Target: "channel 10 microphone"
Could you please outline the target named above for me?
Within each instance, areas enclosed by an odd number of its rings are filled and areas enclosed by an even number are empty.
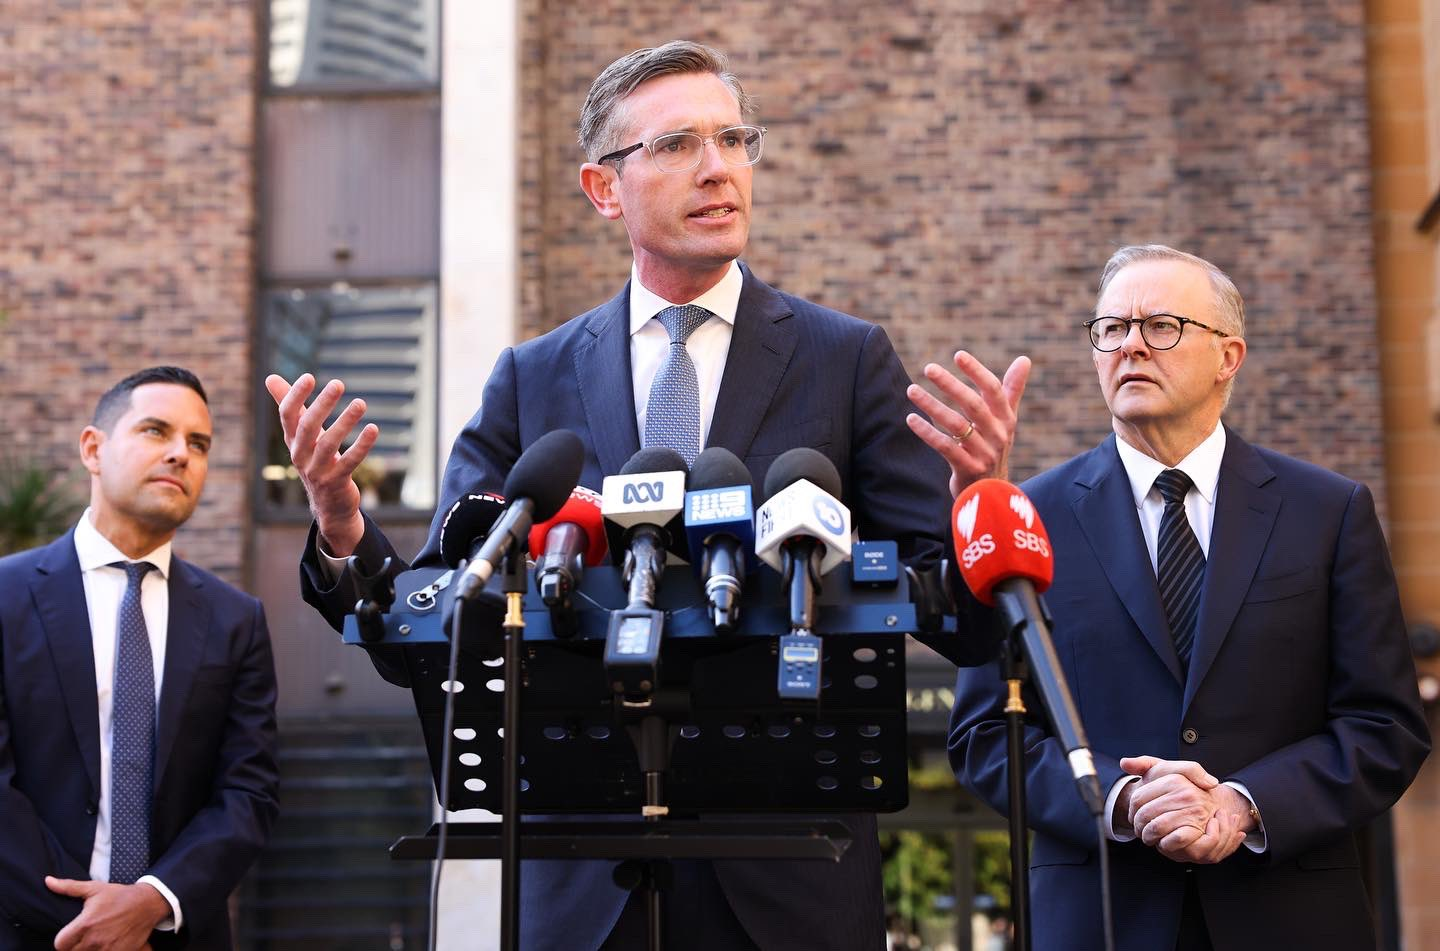
[[[607,679],[625,705],[648,706],[658,682],[660,644],[663,631],[663,612],[655,609],[655,596],[667,559],[681,561],[686,548],[683,521],[687,467],[683,457],[672,450],[656,447],[639,450],[624,466],[619,475],[605,477],[602,487],[602,508],[612,560],[620,565],[628,590],[628,607],[611,613],[604,658]]]
[[[551,609],[552,627],[558,636],[571,636],[576,632],[574,615],[570,599],[583,574],[584,567],[601,564],[607,553],[600,494],[586,487],[576,486],[563,506],[551,519],[535,524],[529,535],[529,551],[537,554],[534,572],[536,587],[543,603]]]
[[[442,522],[440,533],[440,554],[445,564],[452,568],[457,568],[472,558],[481,546],[505,508],[505,499],[500,495],[488,492],[474,492],[461,497],[448,510]]]
[[[1083,800],[1094,815],[1102,814],[1104,800],[1085,732],[1051,639],[1049,614],[1038,596],[1050,587],[1054,570],[1050,541],[1031,500],[1016,486],[1000,479],[983,479],[963,490],[952,508],[952,531],[961,573],[968,588],[981,603],[996,608],[1008,639],[1017,634],[1055,734],[1063,746]]]
[[[554,430],[543,435],[523,451],[506,478],[503,494],[509,502],[484,541],[469,562],[457,585],[456,598],[469,601],[483,588],[503,558],[516,552],[524,552],[533,522],[548,520],[560,510],[578,481],[584,461],[584,448],[579,436],[568,430]]]
[[[685,529],[691,553],[704,553],[694,560],[698,578],[704,586],[715,629],[722,634],[732,632],[739,619],[741,589],[747,569],[746,552],[753,548],[755,539],[752,488],[748,469],[734,453],[719,446],[707,448],[699,454],[691,471],[685,501]]]
[[[851,557],[850,512],[838,500],[842,482],[831,460],[814,449],[802,447],[787,451],[775,460],[766,474],[764,489],[767,500],[756,513],[756,555],[781,573],[788,596],[791,632],[778,638],[777,693],[782,701],[818,702],[822,687],[821,664],[823,656],[819,637],[813,634],[816,597],[821,589],[823,575]]]

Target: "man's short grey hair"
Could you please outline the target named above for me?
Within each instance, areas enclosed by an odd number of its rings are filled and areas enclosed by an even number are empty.
[[[1214,293],[1216,310],[1221,326],[1217,328],[1232,336],[1244,337],[1244,301],[1235,284],[1225,272],[1211,262],[1192,254],[1159,244],[1125,246],[1114,252],[1103,269],[1096,300],[1097,307],[1115,276],[1128,265],[1144,261],[1169,260],[1191,264],[1205,271],[1209,279]]]
[[[605,68],[592,84],[581,111],[578,132],[578,141],[588,160],[593,161],[628,144],[618,141],[627,124],[623,100],[648,80],[667,75],[698,73],[708,73],[717,76],[733,93],[743,119],[750,119],[755,111],[754,99],[745,93],[738,78],[730,69],[728,57],[718,50],[691,41],[675,40],[658,47],[637,50],[618,59]]]

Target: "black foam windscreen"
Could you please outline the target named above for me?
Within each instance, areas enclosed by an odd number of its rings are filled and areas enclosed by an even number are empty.
[[[716,446],[705,449],[699,454],[691,471],[687,484],[688,491],[699,491],[711,489],[751,485],[751,478],[748,468],[734,453],[722,447]]]
[[[555,515],[567,500],[578,482],[584,464],[584,447],[580,437],[570,430],[559,429],[546,433],[524,450],[505,481],[504,494],[509,501],[528,497],[534,504],[532,519],[536,522],[548,520]]]
[[[783,453],[769,466],[764,483],[764,496],[768,499],[800,479],[805,479],[838,500],[842,494],[842,485],[838,471],[830,459],[818,451],[808,447],[797,447]]]
[[[688,472],[689,468],[681,455],[671,449],[660,447],[643,448],[633,455],[622,468],[619,474],[624,475],[667,472],[672,471]]]
[[[443,561],[453,569],[471,556],[475,543],[484,539],[505,507],[505,500],[500,496],[488,493],[474,493],[462,497],[453,504],[442,522],[440,534],[440,550]]]

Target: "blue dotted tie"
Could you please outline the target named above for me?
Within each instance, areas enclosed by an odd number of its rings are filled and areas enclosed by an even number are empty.
[[[1179,470],[1169,469],[1157,476],[1154,483],[1164,501],[1157,545],[1157,579],[1163,604],[1182,669],[1187,670],[1193,646],[1196,622],[1202,589],[1206,560],[1186,515],[1184,500],[1193,483],[1185,473]]]
[[[670,306],[656,315],[671,337],[669,350],[653,381],[648,398],[643,447],[663,447],[672,449],[685,458],[687,465],[692,465],[700,451],[701,437],[698,378],[695,365],[685,345],[690,335],[714,314],[697,305]]]
[[[112,721],[111,793],[111,851],[110,882],[132,885],[150,865],[150,830],[156,708],[152,651],[141,604],[141,587],[145,575],[156,566],[149,563],[116,562],[112,566],[124,569],[128,581],[118,614]]]

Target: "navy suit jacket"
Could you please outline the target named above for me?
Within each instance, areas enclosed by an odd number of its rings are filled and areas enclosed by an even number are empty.
[[[883,329],[768,287],[747,269],[707,446],[725,446],[746,463],[758,494],[769,464],[794,446],[814,447],[833,461],[842,477],[844,498],[863,538],[898,540],[902,557],[912,562],[939,560],[949,505],[946,465],[905,427],[907,376]],[[579,434],[587,450],[580,483],[598,490],[605,475],[617,473],[640,447],[630,366],[629,284],[612,300],[540,337],[502,353],[485,388],[482,405],[454,444],[444,478],[436,520],[415,565],[438,565],[439,522],[457,496],[478,489],[498,490],[521,451],[544,433],[564,427]],[[736,915],[761,948],[818,949],[879,948],[884,939],[878,845],[873,816],[846,816],[856,840],[842,862],[717,862],[714,869]],[[526,862],[522,890],[522,936],[526,948],[565,951],[597,947],[613,926],[627,895],[610,881],[611,862]],[[348,576],[330,586],[318,569],[313,531],[301,569],[303,593],[337,628],[359,596]],[[371,524],[356,554],[371,572],[394,550]],[[405,686],[404,667],[376,659],[386,678]]]
[[[1054,616],[1054,643],[1091,743],[1102,786],[1108,791],[1121,774],[1119,757],[1146,754],[1197,761],[1219,778],[1245,784],[1261,810],[1269,850],[1257,856],[1244,847],[1216,866],[1185,866],[1137,842],[1110,845],[1117,947],[1145,951],[1174,948],[1186,876],[1194,876],[1215,948],[1297,947],[1343,951],[1374,946],[1354,832],[1389,807],[1414,778],[1430,746],[1394,578],[1369,489],[1322,468],[1249,445],[1228,429],[1195,644],[1187,678],[1174,651],[1130,486],[1111,435],[1097,448],[1023,484],[1051,537],[1056,576],[1046,598]],[[1032,861],[1032,915],[1036,948],[1102,949],[1095,827],[1079,798],[1062,749],[1044,724],[1041,705],[1032,696],[1025,747],[1029,825],[1036,831]],[[960,672],[950,740],[950,758],[960,780],[1002,812],[1006,806],[1003,682],[993,665]]]
[[[192,565],[172,557],[166,657],[158,709],[149,873],[160,879],[177,896],[185,921],[179,934],[154,933],[153,947],[230,948],[227,900],[264,843],[278,808],[274,710],[276,686],[269,636],[260,602]],[[71,532],[47,546],[0,559],[0,733],[0,949],[49,948],[56,932],[81,912],[82,902],[49,892],[44,875],[88,881],[101,787],[99,722],[95,667],[84,586]]]

